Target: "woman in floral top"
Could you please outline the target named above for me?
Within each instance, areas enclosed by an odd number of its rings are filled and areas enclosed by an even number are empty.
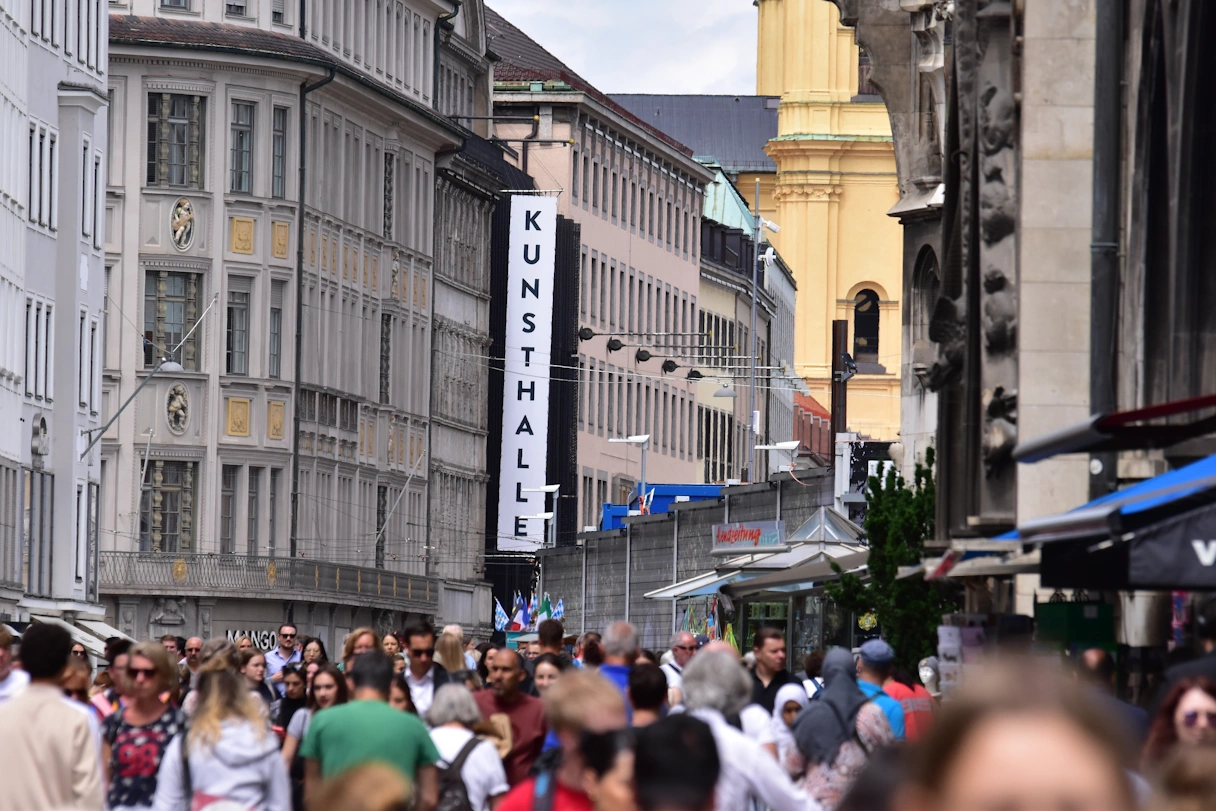
[[[160,694],[173,684],[177,676],[176,669],[164,647],[158,642],[145,642],[132,647],[125,672],[118,674],[124,683],[125,706],[108,716],[102,724],[103,757],[108,779],[107,807],[112,811],[126,811],[130,809],[151,809],[153,802],[161,760],[170,743],[183,727],[183,717],[177,709],[160,699]]]
[[[803,786],[809,797],[817,801],[824,811],[833,811],[867,762],[871,751],[894,742],[894,738],[883,711],[867,699],[857,686],[853,657],[846,649],[837,648],[830,650],[824,660],[822,674],[826,684],[795,721],[794,736],[798,746],[807,763]]]

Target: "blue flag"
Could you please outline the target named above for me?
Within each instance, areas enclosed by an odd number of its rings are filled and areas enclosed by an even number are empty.
[[[564,599],[560,597],[553,610],[553,619],[560,620],[564,618]]]
[[[510,622],[510,619],[501,605],[497,598],[495,598],[494,625],[496,631],[505,631]]]

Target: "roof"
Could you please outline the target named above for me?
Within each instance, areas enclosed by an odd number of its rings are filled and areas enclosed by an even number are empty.
[[[830,419],[830,411],[821,404],[812,396],[799,392],[795,392],[794,398],[796,407],[801,409],[815,416],[825,419]]]
[[[741,196],[720,165],[706,161],[702,161],[715,175],[714,180],[706,186],[702,216],[707,219],[730,228],[740,229],[750,236],[754,226],[754,220],[747,203]]]
[[[715,158],[728,173],[751,172],[776,173],[776,164],[763,149],[766,143],[778,135],[778,96],[613,94],[612,98],[642,120],[692,147],[696,156]]]
[[[525,33],[487,6],[485,9],[489,48],[500,58],[494,69],[495,82],[554,81],[563,82],[593,98],[602,105],[686,156],[691,157],[694,151],[660,128],[648,123],[595,87]]]

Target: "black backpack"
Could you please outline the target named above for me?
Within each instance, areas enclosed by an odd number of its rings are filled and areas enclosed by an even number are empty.
[[[461,773],[466,760],[475,748],[483,741],[475,735],[464,746],[453,761],[445,768],[439,768],[438,792],[439,799],[434,811],[475,811],[470,802],[467,789]]]

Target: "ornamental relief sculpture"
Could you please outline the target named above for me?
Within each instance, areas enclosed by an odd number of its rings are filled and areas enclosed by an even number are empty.
[[[170,218],[171,232],[171,237],[174,247],[179,251],[186,251],[193,244],[195,221],[195,210],[189,199],[184,197],[177,200],[172,209]]]
[[[189,408],[188,391],[185,385],[179,382],[174,384],[169,390],[166,403],[166,414],[169,430],[176,435],[183,435],[188,425],[189,417]]]

